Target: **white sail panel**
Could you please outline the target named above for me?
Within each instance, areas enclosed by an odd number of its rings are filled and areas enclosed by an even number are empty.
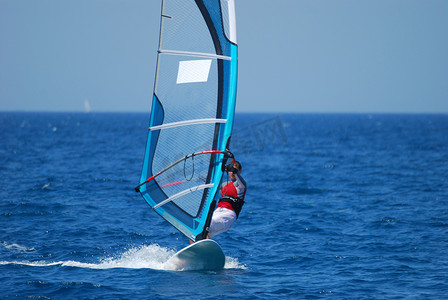
[[[203,82],[207,82],[212,61],[211,59],[209,60],[198,60],[180,61],[178,71],[176,84],[188,83]]]

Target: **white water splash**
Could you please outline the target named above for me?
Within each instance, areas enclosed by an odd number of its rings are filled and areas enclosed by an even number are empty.
[[[30,248],[23,246],[20,245],[15,243],[11,244],[9,244],[6,242],[2,242],[3,247],[7,249],[12,250],[23,252],[28,252],[35,251],[35,249],[34,248]]]
[[[247,269],[247,266],[243,264],[239,263],[238,259],[226,256],[226,259],[224,268],[227,269]]]
[[[74,261],[60,261],[56,262],[42,261],[10,261],[0,261],[0,265],[8,265],[12,264],[17,265],[23,265],[35,267],[46,267],[59,265],[66,267],[73,267],[95,269],[111,269],[116,268],[139,269],[148,269],[173,271],[176,268],[167,261],[175,254],[175,251],[167,248],[162,247],[156,244],[150,244],[152,245],[133,248],[116,257],[108,257],[103,259],[98,263],[86,263]],[[226,257],[225,269],[247,269],[244,265],[240,264],[236,258]]]

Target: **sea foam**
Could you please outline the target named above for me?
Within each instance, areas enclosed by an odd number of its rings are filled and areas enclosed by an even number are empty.
[[[111,269],[116,268],[139,269],[143,269],[166,270],[171,271],[176,269],[167,261],[176,253],[176,251],[165,247],[162,247],[157,244],[152,244],[136,247],[132,247],[121,254],[100,259],[98,263],[88,263],[70,260],[68,261],[23,261],[0,261],[0,265],[9,265],[7,264],[23,265],[35,267],[47,267],[59,265],[65,267],[71,267],[97,269]],[[246,267],[238,262],[238,258],[226,257],[225,269],[245,269]]]

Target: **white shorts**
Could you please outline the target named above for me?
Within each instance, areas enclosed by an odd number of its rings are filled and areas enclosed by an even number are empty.
[[[210,225],[209,236],[211,238],[215,236],[228,230],[233,224],[237,218],[236,213],[232,210],[223,207],[219,207],[214,211]]]

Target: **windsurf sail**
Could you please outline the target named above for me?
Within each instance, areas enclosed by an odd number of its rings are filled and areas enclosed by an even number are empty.
[[[222,166],[227,157],[231,155],[228,151],[233,123],[236,97],[237,75],[237,42],[234,0],[163,0],[162,4],[159,43],[154,90],[149,125],[149,131],[140,183],[136,189],[157,213],[191,240],[196,241],[206,237],[210,220],[215,204],[214,198],[218,191],[223,172]]]

